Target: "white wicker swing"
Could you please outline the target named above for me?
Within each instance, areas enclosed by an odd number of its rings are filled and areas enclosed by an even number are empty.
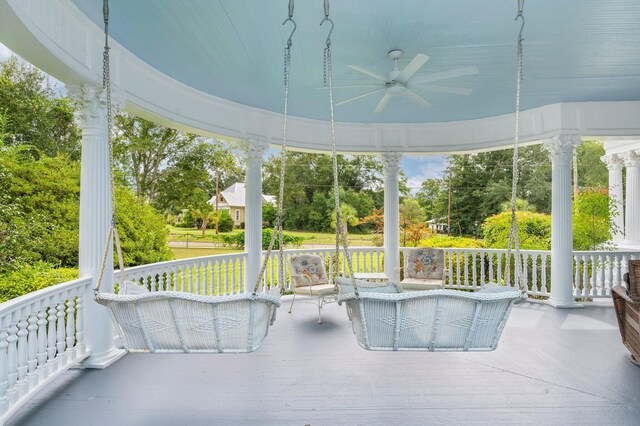
[[[284,76],[285,92],[278,214],[274,232],[252,293],[223,296],[210,296],[174,291],[149,292],[146,288],[125,280],[123,261],[118,233],[115,223],[115,211],[112,209],[112,223],[107,239],[100,273],[95,290],[95,300],[108,308],[122,347],[128,351],[159,353],[203,353],[246,353],[254,351],[260,347],[267,334],[269,326],[275,321],[276,308],[280,306],[280,291],[272,295],[269,288],[264,292],[258,292],[275,240],[279,239],[279,282],[282,290],[284,279],[284,260],[282,231],[284,178],[285,170],[288,97],[291,38],[296,28],[293,18],[293,0],[289,1],[289,16],[282,25],[291,21],[293,29],[285,47]],[[99,292],[106,265],[111,262],[106,259],[114,239],[122,278],[119,294]],[[111,148],[111,115],[108,32],[108,0],[103,0],[105,35],[103,87],[107,95],[107,110],[109,134],[110,161],[112,161]],[[112,163],[110,173],[111,190],[113,195]]]
[[[431,290],[402,293],[399,285],[395,283],[378,286],[355,280],[346,238],[340,219],[337,160],[333,108],[330,38],[325,49],[326,72],[331,112],[332,147],[336,219],[336,252],[341,234],[345,261],[350,278],[337,277],[336,282],[340,289],[339,304],[344,304],[359,345],[368,350],[393,351],[490,351],[495,349],[514,303],[526,299],[527,293],[522,278],[516,218],[515,219],[519,131],[519,111],[522,59],[523,0],[518,0],[518,17],[522,19],[522,25],[518,39],[515,127],[511,214],[508,259],[511,255],[512,241],[515,248],[514,279],[519,288],[489,283],[476,293],[453,290]],[[325,8],[325,20],[328,20],[328,10]]]

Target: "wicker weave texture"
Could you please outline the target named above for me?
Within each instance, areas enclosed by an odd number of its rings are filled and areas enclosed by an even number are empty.
[[[450,290],[428,291],[396,294],[368,293],[356,298],[350,295],[341,296],[341,302],[346,304],[354,332],[361,347],[369,350],[392,351],[489,351],[495,349],[514,303],[518,296],[517,292],[486,294],[459,292]]]
[[[640,301],[640,260],[628,260],[629,278],[629,295],[631,299],[636,301]]]
[[[612,290],[612,294],[621,336],[624,344],[631,353],[636,362],[640,362],[640,300],[633,301],[626,292],[625,288],[621,286],[615,286]]]
[[[147,294],[133,295],[101,294],[97,301],[108,308],[117,331],[126,350],[136,352],[169,353],[175,352],[240,353],[252,352],[259,348],[267,334],[269,325],[274,322],[276,309],[280,304],[278,298],[264,294],[253,296],[249,294],[215,297],[176,292],[156,292]]]

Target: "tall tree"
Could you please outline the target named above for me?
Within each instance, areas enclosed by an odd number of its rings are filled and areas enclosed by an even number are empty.
[[[74,120],[75,107],[69,99],[58,95],[49,82],[46,74],[24,61],[14,56],[0,63],[0,110],[4,117],[4,141],[6,146],[29,144],[35,147],[47,156],[66,155],[73,159],[79,158],[80,150],[80,134]]]
[[[114,141],[114,155],[126,184],[134,190],[137,197],[152,203],[155,199],[162,169],[172,166],[182,151],[198,137],[182,133],[177,130],[161,126],[147,120],[126,114],[122,114],[115,117],[116,137]]]

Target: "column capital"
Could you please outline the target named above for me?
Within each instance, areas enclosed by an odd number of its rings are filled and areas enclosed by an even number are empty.
[[[79,116],[83,126],[98,125],[107,120],[105,112],[106,106],[106,97],[104,92],[100,86],[89,84],[71,85],[67,86],[67,91],[70,97],[79,105]]]
[[[628,168],[640,168],[640,150],[636,150],[638,151],[629,151],[621,155],[623,161],[625,166]]]
[[[624,167],[624,161],[619,155],[615,154],[605,155],[600,157],[601,161],[606,164],[609,171],[620,170]]]
[[[71,85],[67,86],[67,91],[69,95],[79,106],[79,116],[84,126],[91,125],[100,125],[106,118],[106,108],[107,102],[106,97],[106,93],[101,86],[90,84],[84,84],[82,85]],[[125,98],[117,92],[112,91],[111,98],[112,115],[114,116],[122,111],[125,105]]]
[[[397,152],[384,152],[380,154],[381,160],[386,171],[398,173],[400,166],[400,162],[402,158],[402,154]]]
[[[575,149],[581,142],[581,136],[577,135],[556,135],[542,145],[550,154],[553,163],[569,163],[573,156]]]
[[[269,148],[269,143],[263,140],[255,140],[247,140],[242,143],[241,147],[245,155],[247,161],[253,162],[254,161],[262,161],[265,151]]]

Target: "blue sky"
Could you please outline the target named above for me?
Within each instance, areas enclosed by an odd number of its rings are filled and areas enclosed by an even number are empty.
[[[408,179],[408,185],[414,194],[417,191],[424,180],[430,178],[440,178],[445,167],[445,158],[442,156],[414,155],[412,156],[406,156],[402,158],[401,166],[405,173]],[[12,51],[0,43],[0,61],[4,60],[11,56]],[[279,152],[279,149],[272,149],[267,152],[267,156],[273,153]],[[52,83],[56,84],[58,81],[52,78]]]

